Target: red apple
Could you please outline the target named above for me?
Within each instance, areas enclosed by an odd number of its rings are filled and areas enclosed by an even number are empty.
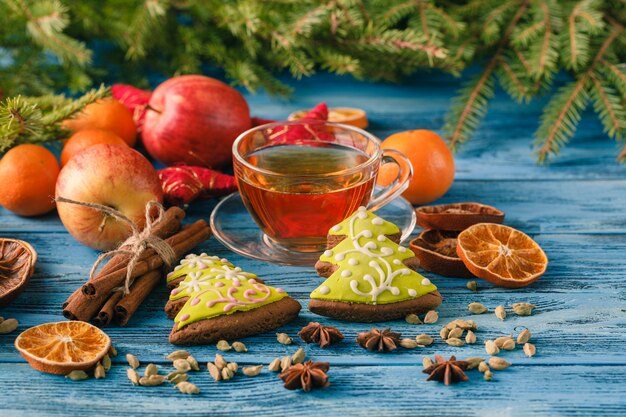
[[[163,194],[157,172],[147,159],[138,152],[126,146],[103,144],[90,147],[74,156],[62,169],[56,182],[56,197],[63,197],[77,201],[101,204],[118,210],[141,228],[145,225],[145,205],[150,201],[162,202]],[[57,209],[62,222],[72,236],[85,245],[98,250],[110,250],[115,248],[129,236],[131,231],[128,225],[110,216],[91,208],[58,201]]]
[[[218,167],[228,164],[232,159],[231,147],[237,136],[252,126],[248,106],[243,96],[233,88],[215,79],[198,75],[187,75],[170,79],[158,86],[152,95],[146,112],[142,135],[144,145],[149,154],[159,161],[169,165],[176,163],[208,167]]]

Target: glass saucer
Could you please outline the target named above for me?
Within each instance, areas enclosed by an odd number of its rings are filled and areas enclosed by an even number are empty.
[[[275,244],[265,236],[248,212],[244,205],[240,195],[236,192],[226,197],[218,203],[211,214],[210,223],[213,233],[217,240],[229,249],[243,256],[272,263],[297,266],[313,266],[322,252],[307,252],[307,253],[291,251]],[[375,212],[380,216],[398,226],[402,232],[402,240],[408,238],[416,224],[416,215],[414,209],[410,203],[402,197],[399,197]]]

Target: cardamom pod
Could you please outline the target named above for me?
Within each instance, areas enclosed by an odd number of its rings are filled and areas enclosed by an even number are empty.
[[[306,354],[303,348],[299,348],[292,356],[292,363],[294,364],[298,364],[304,362],[305,357],[306,359]]]
[[[195,371],[199,371],[200,369],[198,361],[192,356],[190,354],[185,360],[188,362],[191,368],[191,370]]]
[[[242,368],[242,371],[244,375],[251,377],[257,376],[261,371],[263,367],[263,365],[259,365],[255,366],[251,366]]]
[[[505,350],[514,350],[516,346],[516,344],[514,340],[512,339],[507,339],[503,344],[501,348]]]
[[[418,345],[427,346],[431,345],[433,343],[434,339],[430,336],[426,334],[421,334],[416,336],[415,341],[416,341]]]
[[[464,331],[462,328],[458,327],[453,329],[448,333],[448,338],[461,338],[463,335]]]
[[[233,378],[234,374],[234,373],[230,368],[226,367],[224,367],[221,371],[222,380],[229,380]]]
[[[189,362],[185,359],[177,359],[173,361],[173,365],[176,370],[183,372],[187,372],[191,370],[191,366]]]
[[[519,333],[516,340],[517,344],[523,344],[527,343],[530,339],[532,335],[530,331],[528,329],[524,329],[523,331]]]
[[[494,312],[497,318],[503,321],[505,320],[506,316],[506,311],[504,307],[505,306],[500,305],[498,306],[497,306]]]
[[[517,315],[522,316],[527,316],[531,315],[533,311],[537,306],[527,303],[516,303],[512,304],[512,312]]]
[[[162,375],[158,375],[154,374],[153,375],[141,377],[139,380],[139,384],[142,386],[157,386],[161,385],[165,382],[166,378]]]
[[[420,320],[420,318],[415,314],[408,314],[405,318],[405,320],[407,323],[416,325],[424,323]]]
[[[400,342],[400,346],[407,349],[413,349],[417,347],[419,345],[418,344],[415,340],[408,338],[403,338]]]
[[[276,334],[277,338],[277,341],[280,343],[285,345],[289,345],[293,343],[293,341],[291,337],[285,333],[278,333]]]
[[[424,356],[423,359],[422,364],[424,368],[427,368],[433,365],[433,362],[431,358],[427,356]]]
[[[498,348],[502,348],[505,342],[509,341],[507,340],[512,340],[512,336],[508,335],[510,336],[503,336],[499,337],[494,340],[495,343]]]
[[[467,369],[470,370],[475,368],[478,367],[481,362],[483,362],[483,359],[479,357],[471,357],[464,360],[468,363]]]
[[[464,320],[457,319],[450,322],[445,326],[450,330],[452,330],[456,328],[459,328],[463,330],[471,329],[471,326],[469,322]]]
[[[489,366],[483,361],[481,361],[478,366],[478,368],[479,372],[483,373],[490,370]]]
[[[461,339],[457,338],[448,338],[446,341],[447,344],[451,346],[459,347],[464,345],[464,343]]]
[[[497,355],[500,351],[500,350],[494,341],[488,339],[485,343],[485,349],[488,355]]]
[[[188,351],[184,350],[178,350],[173,352],[166,356],[166,359],[173,361],[177,359],[186,359],[190,354]]]
[[[139,379],[140,379],[139,375],[134,368],[128,368],[127,371],[127,375],[128,379],[132,382],[133,385],[138,385],[139,383]]]
[[[477,339],[475,334],[472,330],[468,330],[465,338],[465,342],[468,344],[475,344]]]
[[[248,351],[246,346],[244,343],[236,341],[237,342],[233,342],[232,346],[235,351],[238,352],[246,352]]]
[[[147,377],[151,376],[152,375],[156,375],[158,374],[158,370],[157,365],[151,363],[147,365],[144,371],[144,376]]]
[[[484,380],[488,381],[492,381],[493,377],[493,372],[492,374],[491,370],[486,370],[488,371],[485,371],[483,376]]]
[[[172,381],[176,376],[185,374],[186,373],[182,372],[176,370],[171,372],[166,375],[166,379],[170,382],[172,382]]]
[[[216,382],[220,380],[221,378],[221,374],[220,370],[214,363],[210,362],[207,363],[207,368],[209,373],[214,380]]]
[[[443,327],[440,331],[439,334],[442,339],[445,340],[447,339],[450,331],[447,327]]]
[[[188,394],[199,394],[200,390],[196,385],[186,381],[184,381],[179,383],[175,386],[181,393]]]
[[[170,379],[171,378],[168,378],[169,382],[175,385],[179,384],[181,382],[187,381],[188,377],[188,374],[184,373],[177,373],[177,374]]]
[[[136,356],[130,353],[129,353],[127,354],[126,355],[126,359],[128,363],[132,368],[133,369],[137,369],[140,365],[140,363]]]
[[[424,318],[423,322],[426,324],[433,324],[437,322],[439,317],[437,312],[433,310],[429,310],[431,311],[428,311]]]
[[[268,370],[272,372],[276,372],[280,371],[281,366],[281,359],[279,358],[275,358],[268,366]]]
[[[503,370],[511,366],[511,363],[499,357],[491,357],[488,361],[488,365],[494,370],[498,371]]]
[[[475,292],[477,291],[477,282],[475,281],[468,281],[466,285],[467,288],[472,291]]]
[[[69,373],[70,374],[65,375],[65,378],[67,378],[73,381],[79,381],[83,380],[88,379],[88,376],[86,372],[82,370],[74,370]]]
[[[470,313],[475,314],[482,314],[488,311],[488,308],[482,304],[477,302],[473,302],[468,305],[468,309]]]
[[[216,354],[215,357],[214,363],[217,367],[220,370],[227,366],[227,363],[223,356],[219,354]]]
[[[534,344],[528,342],[524,344],[523,349],[525,355],[530,358],[531,357],[533,357],[536,353],[536,348]]]
[[[0,324],[0,334],[8,334],[14,331],[18,328],[19,324],[17,320],[13,318],[3,320]]]
[[[282,372],[283,372],[288,369],[292,365],[291,358],[290,356],[286,356],[282,358],[280,362],[280,368]]]
[[[237,372],[238,368],[238,364],[235,362],[230,362],[227,364],[227,368],[231,370],[233,373],[234,375]]]
[[[108,354],[111,357],[116,357],[118,353],[116,348],[112,345],[111,345],[109,349]]]
[[[100,363],[98,363],[94,371],[94,377],[97,379],[104,379],[106,376],[105,370],[102,364]]]
[[[221,340],[217,342],[216,347],[218,350],[223,351],[228,351],[232,348],[230,344],[225,340]]]
[[[107,372],[110,370],[112,365],[111,360],[109,355],[108,354],[104,356],[101,362],[103,367],[103,370]]]
[[[468,320],[467,322],[470,327],[471,330],[475,331],[479,328],[474,320]]]

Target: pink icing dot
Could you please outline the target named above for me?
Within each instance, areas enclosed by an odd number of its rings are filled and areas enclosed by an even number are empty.
[[[228,312],[232,309],[233,305],[234,304],[227,304],[223,309],[224,312]]]
[[[200,303],[200,298],[194,298],[191,302],[190,304],[193,306],[194,306]]]
[[[257,281],[254,279],[250,279],[249,278],[248,283],[253,284],[255,284]]]
[[[229,293],[236,293],[238,292],[237,288],[234,288],[234,287],[230,289]]]
[[[178,294],[181,290],[178,288],[175,289],[171,291],[171,295],[175,295]]]
[[[240,281],[235,279],[232,283],[233,287],[237,287],[241,286],[241,285]]]
[[[281,288],[277,288],[274,290],[278,293],[285,293],[285,290]]]
[[[198,268],[198,269],[202,269],[200,270],[205,269],[209,267],[207,265],[203,263],[199,263]]]
[[[224,283],[222,282],[216,282],[214,285],[214,286],[220,288],[218,287],[223,287],[224,285]]]
[[[190,315],[189,314],[185,314],[183,315],[182,315],[180,319],[181,321],[185,321],[189,319],[190,317]]]

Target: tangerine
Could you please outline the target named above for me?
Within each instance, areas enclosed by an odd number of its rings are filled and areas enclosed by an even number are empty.
[[[425,204],[436,200],[444,195],[449,189],[454,181],[455,169],[454,159],[451,152],[442,138],[432,130],[411,130],[393,134],[383,141],[381,148],[386,149],[394,149],[405,154],[413,167],[414,174],[403,196],[413,204]],[[396,164],[386,164],[381,166],[376,183],[382,185],[388,185],[397,178],[398,169]]]
[[[457,254],[469,270],[478,277],[503,287],[516,288],[527,286],[536,280],[545,273],[548,263],[547,257],[539,245],[531,238],[522,232],[507,226],[491,223],[480,223],[469,227],[459,234],[457,241]]]
[[[108,352],[111,346],[111,341],[108,335],[98,328],[88,323],[80,321],[64,321],[43,324],[27,329],[16,338],[14,345],[19,352],[34,369],[44,372],[61,375],[66,375],[75,370],[86,370],[94,367]]]
[[[88,105],[74,118],[65,120],[62,125],[65,128],[74,132],[86,129],[97,129],[108,130],[116,134],[126,142],[131,147],[135,145],[137,133],[132,113],[121,103],[113,99],[105,99]]]
[[[85,129],[75,133],[66,141],[61,154],[61,166],[64,166],[70,159],[83,150],[95,145],[100,144],[127,145],[125,141],[116,134],[108,130],[94,129]]]
[[[59,165],[55,156],[47,149],[39,145],[23,144],[10,149],[0,160],[0,187],[2,191],[0,195],[0,205],[10,211],[22,216],[34,216],[44,214],[51,211],[55,208],[54,198],[56,181],[60,171]]]

